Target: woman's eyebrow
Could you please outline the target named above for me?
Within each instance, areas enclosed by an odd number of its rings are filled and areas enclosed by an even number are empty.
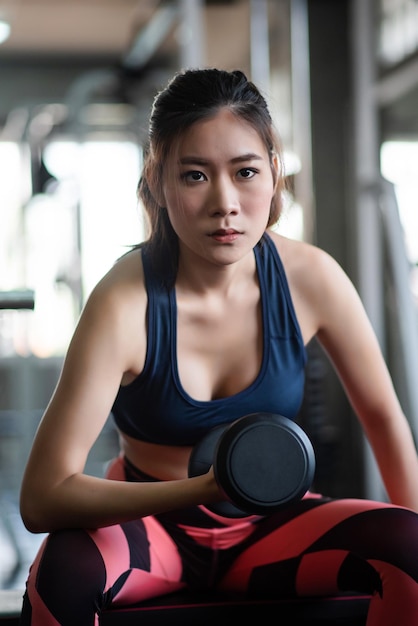
[[[248,153],[241,155],[231,159],[231,163],[236,163],[249,161],[256,160],[262,160],[261,156],[255,153]]]
[[[183,165],[189,165],[193,164],[202,165],[206,165],[210,162],[208,160],[201,157],[194,156],[190,155],[192,156],[186,156],[182,157],[179,159],[179,163]]]
[[[207,159],[200,157],[191,155],[179,158],[179,163],[183,165],[189,165],[193,164],[200,165],[206,165],[211,162]],[[256,160],[262,160],[262,157],[260,155],[251,152],[240,155],[231,159],[230,162],[234,164],[238,163],[251,161]]]

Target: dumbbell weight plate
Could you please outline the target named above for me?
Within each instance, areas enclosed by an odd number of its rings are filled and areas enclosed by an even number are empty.
[[[255,413],[235,421],[224,431],[216,446],[213,465],[216,479],[228,498],[232,500],[236,506],[251,513],[266,514],[279,510],[289,503],[302,497],[310,487],[314,476],[315,466],[315,459],[313,447],[306,433],[294,422],[280,415],[265,413]]]
[[[311,485],[315,469],[315,457],[311,442],[304,431],[296,424],[283,416],[267,413],[255,413],[241,418],[228,425],[218,426],[208,433],[193,449],[189,465],[189,476],[195,476],[207,472],[213,463],[216,479],[226,495],[227,500],[212,504],[208,507],[217,514],[229,517],[241,517],[252,513],[265,514],[278,510],[290,502],[303,496]]]

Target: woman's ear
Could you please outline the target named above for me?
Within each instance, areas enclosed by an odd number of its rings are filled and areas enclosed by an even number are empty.
[[[271,158],[271,171],[273,178],[273,198],[279,186],[280,180],[283,174],[282,167],[280,160],[276,152],[274,152]]]
[[[281,164],[278,156],[276,152],[273,152],[271,159],[271,165],[273,180],[273,196],[276,192],[279,184],[280,179],[283,174]]]

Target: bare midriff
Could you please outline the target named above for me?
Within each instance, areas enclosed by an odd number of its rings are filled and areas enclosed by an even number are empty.
[[[148,475],[161,480],[174,480],[187,478],[188,474],[188,464],[191,451],[191,446],[174,446],[155,444],[135,439],[124,434],[120,433],[120,441],[121,453],[137,468]]]

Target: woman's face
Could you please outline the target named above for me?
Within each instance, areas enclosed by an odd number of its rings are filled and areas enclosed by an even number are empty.
[[[274,186],[269,154],[257,131],[245,121],[233,115],[228,109],[224,108],[214,117],[195,124],[185,133],[164,165],[163,190],[163,202],[173,227],[179,238],[180,254],[189,254],[203,258],[212,263],[223,265],[233,263],[241,258],[253,248],[262,235],[267,225]]]

